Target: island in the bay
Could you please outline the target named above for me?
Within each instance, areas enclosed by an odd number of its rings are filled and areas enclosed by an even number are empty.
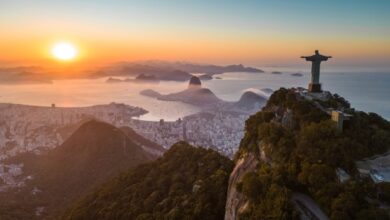
[[[255,111],[265,104],[267,98],[263,96],[252,91],[247,91],[243,93],[239,101],[235,102],[231,102],[225,101],[217,97],[211,90],[207,88],[203,88],[200,78],[196,76],[192,76],[189,81],[187,89],[179,92],[163,95],[156,91],[149,89],[140,91],[140,94],[146,96],[154,98],[165,101],[177,101],[201,107],[206,110],[213,111],[231,111],[242,112],[244,111],[251,112]]]

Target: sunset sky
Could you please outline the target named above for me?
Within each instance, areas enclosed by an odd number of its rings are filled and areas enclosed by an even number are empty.
[[[351,66],[381,68],[390,68],[390,0],[378,1],[312,1],[179,1],[169,0],[165,1],[95,0],[91,1],[69,0],[65,1],[41,0],[0,0],[0,64],[27,64],[48,65],[59,62],[50,52],[57,42],[71,42],[78,49],[78,56],[72,62],[76,65],[94,65],[120,61],[147,60],[151,59],[168,60],[181,60],[197,62],[222,64],[237,63],[260,66],[275,65],[299,65],[303,63],[299,56],[312,54],[315,48],[327,55],[331,55],[335,58],[331,64],[337,66]]]

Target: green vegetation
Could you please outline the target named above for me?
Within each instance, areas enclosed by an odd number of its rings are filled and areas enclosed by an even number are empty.
[[[337,131],[334,122],[330,121],[330,116],[321,110],[316,105],[335,108],[349,108],[349,103],[339,96],[335,95],[326,102],[315,102],[305,100],[292,90],[282,88],[271,96],[265,108],[247,120],[246,125],[246,133],[236,158],[247,152],[252,152],[259,156],[262,150],[268,158],[267,162],[261,161],[256,172],[248,173],[237,187],[251,202],[249,206],[241,216],[247,219],[293,219],[298,216],[290,200],[291,192],[302,192],[314,198],[332,219],[366,219],[366,215],[373,219],[389,219],[388,213],[378,207],[379,200],[389,200],[389,189],[388,185],[377,186],[369,180],[360,177],[355,166],[355,161],[373,155],[386,152],[390,146],[390,123],[374,113],[367,114],[348,109],[353,116],[348,122],[343,132]],[[343,183],[339,182],[335,171],[338,167],[345,170],[351,175],[351,179]]]
[[[152,219],[223,219],[224,214],[228,180],[233,164],[229,159],[224,157],[212,150],[208,150],[201,148],[195,148],[184,142],[180,142],[171,147],[171,149],[165,153],[163,157],[155,161],[140,166],[122,175],[118,178],[106,184],[91,194],[81,200],[63,216],[63,219],[135,219],[139,220]]]

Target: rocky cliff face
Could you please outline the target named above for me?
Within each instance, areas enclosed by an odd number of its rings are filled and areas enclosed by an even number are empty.
[[[240,158],[237,162],[230,176],[229,181],[227,197],[226,203],[225,214],[225,220],[234,220],[238,218],[238,214],[245,209],[247,202],[247,198],[239,192],[238,192],[236,187],[237,185],[247,173],[255,171],[258,163],[259,162],[256,156],[252,153],[248,153]]]

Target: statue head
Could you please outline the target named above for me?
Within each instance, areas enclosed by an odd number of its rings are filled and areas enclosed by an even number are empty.
[[[319,55],[319,50],[315,50],[315,54],[318,55]]]

